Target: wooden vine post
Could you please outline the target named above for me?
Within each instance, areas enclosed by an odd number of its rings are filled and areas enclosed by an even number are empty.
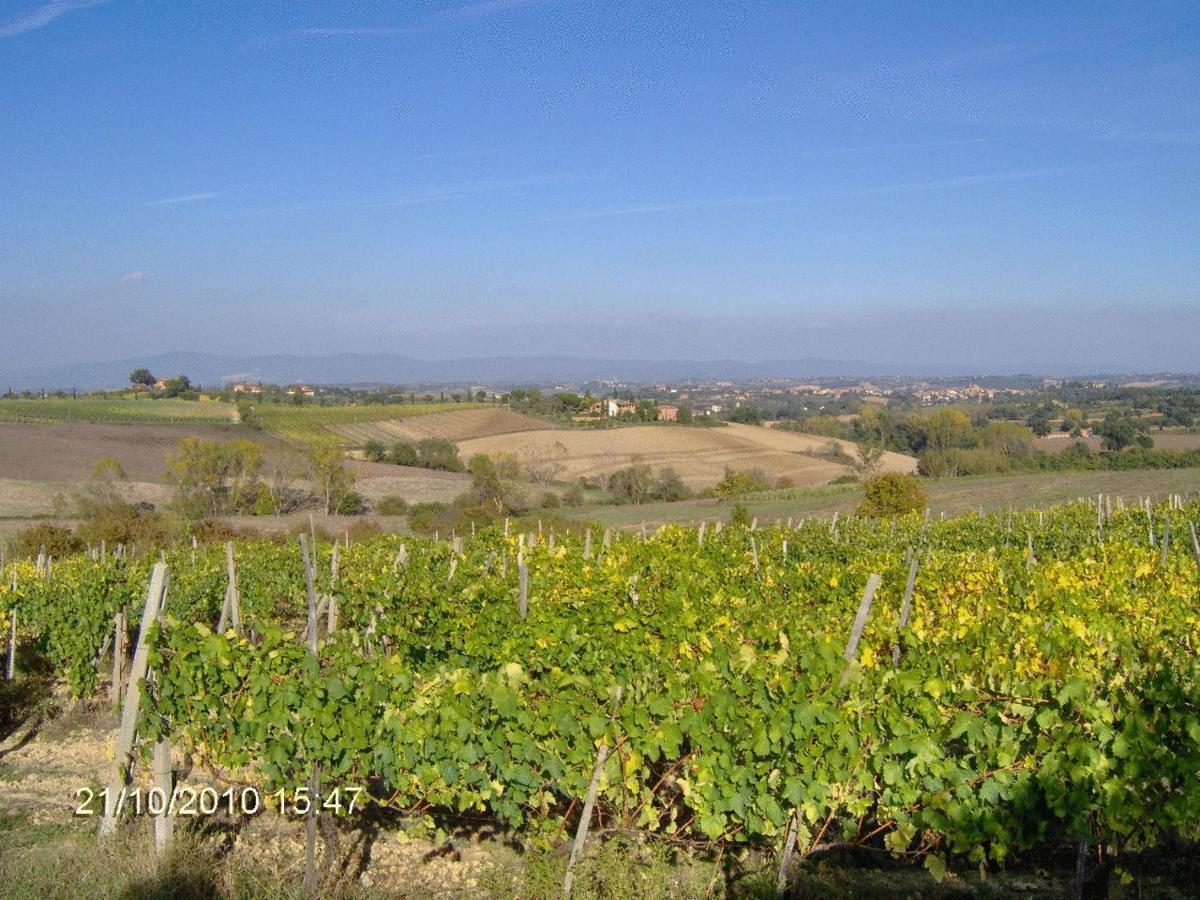
[[[317,812],[319,808],[320,772],[319,765],[314,764],[310,776],[308,787],[310,805],[306,815],[306,839],[304,889],[310,894],[316,889],[316,876],[315,855],[317,831]],[[310,654],[315,659],[319,659],[317,603],[315,589],[315,543],[310,547],[305,535],[300,534],[301,551],[305,572],[308,617],[307,638]]]
[[[126,701],[123,707],[114,757],[114,772],[105,800],[105,808],[99,827],[99,834],[103,837],[111,836],[116,831],[121,798],[129,783],[133,758],[133,746],[148,661],[148,634],[157,619],[166,594],[168,579],[168,567],[160,561],[153,568],[129,675]]]
[[[573,886],[574,869],[584,851],[604,766],[610,752],[607,740],[599,746],[596,760],[570,854],[563,886],[563,896],[569,900]],[[622,686],[616,688],[616,702],[619,707],[622,697]]]
[[[873,599],[881,580],[881,575],[874,573],[870,575],[859,606],[852,629],[844,654],[844,658],[848,664],[853,661],[854,657],[868,618]],[[841,680],[842,686],[849,678],[849,668],[843,672]]]
[[[907,581],[898,623],[898,630],[897,639],[893,647],[893,667],[898,669],[902,653],[901,641],[903,632],[906,628],[910,617],[911,605],[919,563],[918,556],[914,552],[911,556]]]
[[[518,606],[519,616],[522,621],[526,620],[528,608],[528,569],[524,560],[523,553],[518,557],[518,584],[519,588],[518,601]]]
[[[15,603],[15,597],[18,581],[17,567],[15,561],[12,566],[11,588],[14,598],[14,602],[9,611],[9,632],[8,651],[6,663],[6,680],[10,681],[14,680],[15,672],[17,617],[18,613]]]

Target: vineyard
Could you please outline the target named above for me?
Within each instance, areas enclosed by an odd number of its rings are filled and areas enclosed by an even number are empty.
[[[136,714],[136,753],[157,763],[163,746],[232,785],[255,786],[268,805],[300,785],[325,798],[362,787],[366,803],[436,830],[486,824],[541,847],[592,833],[640,833],[693,851],[742,845],[779,854],[781,886],[790,862],[837,848],[868,847],[922,863],[938,879],[950,862],[994,869],[1023,853],[1052,845],[1077,846],[1081,865],[1111,869],[1128,853],[1200,836],[1200,550],[1194,527],[1200,505],[1171,502],[1116,510],[1108,499],[1038,511],[939,521],[915,516],[884,523],[853,519],[758,527],[665,527],[654,533],[519,534],[498,528],[441,542],[382,536],[350,546],[262,543],[175,548],[158,557],[124,558],[112,552],[7,567],[0,598],[5,630],[83,697],[120,687],[133,666],[124,701]],[[162,583],[162,610],[144,612],[153,570]]]
[[[186,425],[227,424],[233,420],[233,407],[226,403],[208,400],[193,401],[173,399],[147,399],[111,398],[90,396],[77,399],[67,398],[28,399],[7,398],[0,399],[0,421],[44,423],[87,423],[133,425],[178,424]]]
[[[412,404],[370,404],[339,406],[295,405],[275,403],[263,403],[254,405],[253,422],[265,430],[284,438],[310,444],[333,441],[343,442],[345,438],[338,431],[338,426],[401,419],[457,410],[480,408],[480,404],[444,402]]]

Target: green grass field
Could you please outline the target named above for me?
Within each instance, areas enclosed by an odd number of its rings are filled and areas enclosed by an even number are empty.
[[[154,424],[227,424],[234,420],[235,411],[232,405],[218,401],[111,397],[86,396],[78,399],[64,398],[30,399],[6,398],[0,400],[0,421],[9,421],[43,423],[91,423],[133,425]]]
[[[335,441],[344,442],[345,438],[333,431],[332,426],[365,422],[406,418],[456,410],[482,408],[484,404],[450,403],[402,404],[376,404],[352,406],[302,406],[266,403],[255,405],[253,415],[254,424],[266,431],[287,439],[308,443]]]
[[[1102,492],[1134,503],[1140,495],[1161,497],[1169,493],[1191,494],[1200,491],[1200,468],[1178,469],[1023,474],[1012,476],[984,476],[930,481],[925,484],[933,514],[960,515],[983,507],[985,511],[1047,506]],[[858,485],[850,484],[764,493],[742,501],[752,515],[764,522],[791,517],[826,517],[851,514],[863,493]],[[706,519],[728,518],[734,501],[694,500],[682,502],[616,506],[588,506],[564,512],[571,516],[597,521],[607,526],[624,527],[641,524],[686,523]]]

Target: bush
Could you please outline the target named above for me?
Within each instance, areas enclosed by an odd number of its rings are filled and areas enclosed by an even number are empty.
[[[672,502],[684,500],[691,496],[691,492],[673,468],[667,467],[661,470],[652,488],[651,495],[655,500]]]
[[[856,509],[858,515],[871,518],[881,518],[902,515],[912,512],[921,512],[926,508],[928,501],[926,493],[919,479],[913,475],[892,472],[877,476],[865,482],[865,496]]]
[[[406,500],[402,497],[395,495],[389,495],[377,502],[375,506],[375,510],[378,514],[390,516],[397,515],[404,515],[408,512],[409,506]]]
[[[575,507],[582,506],[585,501],[585,497],[584,490],[581,484],[577,483],[571,486],[566,492],[563,499],[564,506]]]
[[[372,439],[367,441],[364,447],[364,455],[367,460],[374,462],[383,462],[387,459],[388,451],[384,444],[380,440]]]
[[[736,503],[732,509],[729,521],[729,525],[740,525],[748,528],[752,523],[752,518],[747,507],[740,503]]]
[[[767,490],[771,488],[771,482],[762,471],[756,468],[745,471],[735,471],[726,467],[723,479],[711,490],[714,497],[730,497]]]
[[[367,511],[367,504],[364,497],[357,492],[351,490],[342,495],[338,500],[335,507],[335,511],[337,515],[361,515]]]
[[[167,545],[175,538],[177,530],[173,522],[148,504],[134,504],[116,502],[98,509],[76,529],[76,536],[81,543],[88,545],[99,545],[102,540],[111,549],[119,544],[161,547]]]
[[[85,544],[67,527],[54,525],[47,523],[41,523],[18,532],[16,543],[18,555],[35,558],[43,548],[49,556],[59,558],[81,551]]]
[[[542,507],[548,509],[555,509],[560,507],[561,501],[557,493],[551,492],[547,492],[542,499]]]

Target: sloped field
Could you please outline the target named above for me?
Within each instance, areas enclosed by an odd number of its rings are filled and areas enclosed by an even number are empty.
[[[655,468],[673,467],[688,486],[695,489],[711,486],[721,479],[726,467],[741,470],[757,467],[773,478],[788,477],[797,485],[824,484],[850,471],[846,464],[816,457],[835,444],[852,457],[855,449],[849,442],[753,426],[733,425],[722,428],[663,427],[650,425],[592,430],[563,430],[526,432],[459,441],[459,450],[464,459],[476,453],[510,452],[516,455],[553,453],[555,443],[563,445],[561,480],[604,475],[628,465],[635,454]],[[883,458],[884,471],[916,471],[915,459],[890,452]]]
[[[442,438],[456,443],[462,441],[516,432],[544,430],[555,428],[551,423],[499,407],[454,410],[422,416],[358,422],[334,426],[332,430],[352,444],[360,446],[370,440],[377,440],[389,445],[401,441],[413,443],[428,438]]]

